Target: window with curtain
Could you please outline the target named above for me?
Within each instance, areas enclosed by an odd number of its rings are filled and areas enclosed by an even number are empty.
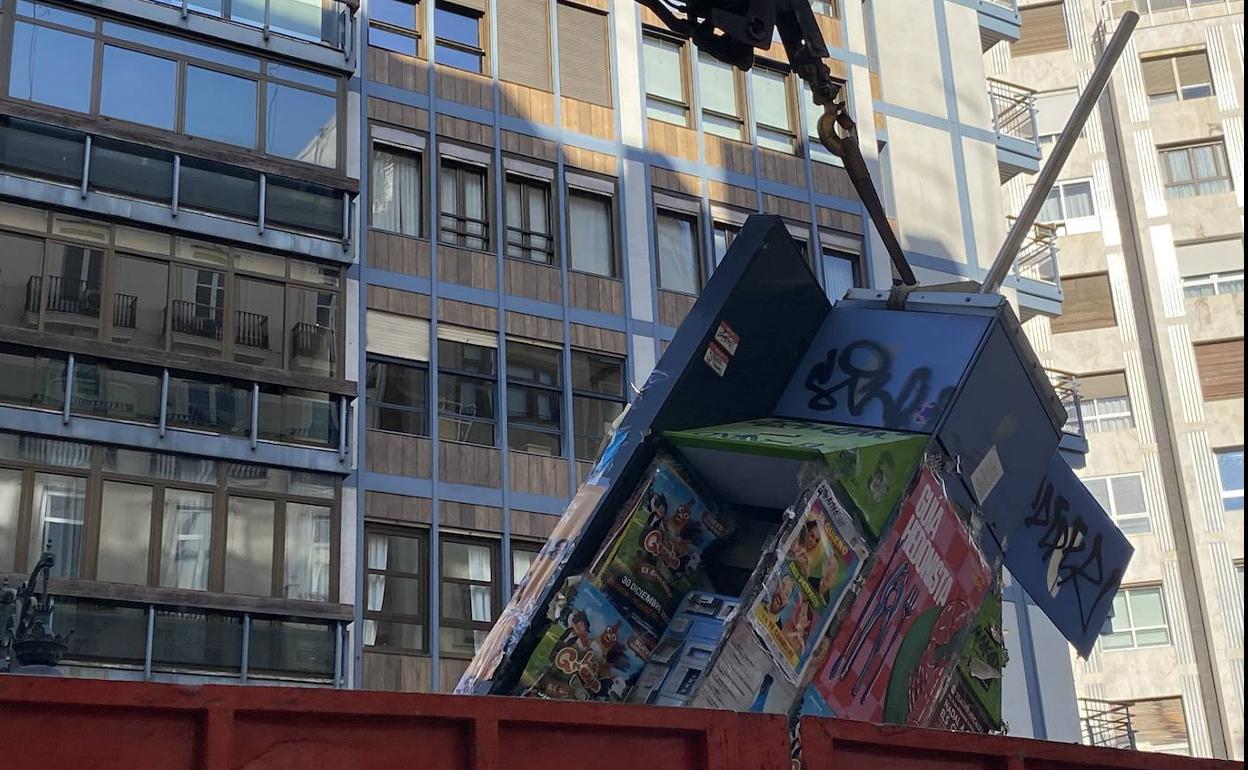
[[[716,267],[721,263],[728,249],[740,230],[740,226],[728,223],[716,221],[712,225],[712,232],[713,254]]]
[[[211,552],[212,514],[213,496],[207,493],[176,489],[165,489],[159,584],[164,587],[202,590],[207,590]]]
[[[285,598],[308,601],[328,601],[330,594],[332,539],[332,516],[330,507],[291,501],[285,505],[286,528],[285,532],[283,568],[283,589],[282,594]]]
[[[843,298],[849,289],[860,286],[859,261],[858,255],[826,247],[821,250],[826,293],[830,300],[834,302]]]
[[[742,140],[744,135],[744,124],[741,98],[740,75],[734,67],[704,53],[698,55],[698,75],[703,131],[734,140]]]
[[[426,633],[428,620],[425,593],[427,538],[425,532],[409,528],[387,527],[367,523],[365,530],[365,604],[362,642],[369,647],[422,653],[427,650]]]
[[[1140,62],[1146,89],[1150,102],[1155,104],[1208,97],[1215,94],[1207,53],[1203,50],[1145,58]]]
[[[656,213],[658,285],[662,289],[689,294],[698,294],[701,283],[699,260],[697,217],[659,209]]]
[[[1219,472],[1223,510],[1230,511],[1244,511],[1244,452],[1243,448],[1217,450],[1215,454]]]
[[[795,135],[791,96],[787,75],[781,72],[763,67],[756,67],[751,73],[753,93],[757,143],[760,147],[791,154],[794,150]]]
[[[1151,523],[1145,500],[1143,477],[1139,474],[1124,475],[1089,478],[1084,479],[1084,484],[1119,527],[1126,535],[1151,533]]]
[[[428,370],[426,366],[403,364],[371,356],[367,360],[366,384],[367,428],[418,436],[428,436]]]
[[[611,197],[573,188],[568,188],[568,254],[571,269],[605,277],[616,277],[615,263],[613,212]]]
[[[435,35],[435,59],[438,63],[475,73],[483,73],[485,55],[482,42],[482,17],[480,13],[466,8],[445,3],[438,3],[435,9],[434,27]]]
[[[682,126],[689,126],[689,100],[687,86],[685,44],[675,39],[648,32],[643,37],[643,74],[647,100],[647,117]]]
[[[485,251],[489,248],[489,234],[486,216],[486,170],[482,167],[443,157],[439,176],[440,238],[447,244]]]
[[[50,573],[52,577],[71,578],[79,576],[83,549],[86,495],[86,479],[77,477],[39,472],[36,476],[32,504],[31,539],[28,564],[33,566],[46,548],[55,555],[55,563]]]
[[[562,355],[559,349],[508,341],[507,348],[508,445],[512,450],[554,456],[562,454],[562,428],[563,424]]]
[[[1170,638],[1161,585],[1121,588],[1113,602],[1113,616],[1108,620],[1107,631],[1101,638],[1102,650],[1134,649],[1170,645]]]
[[[1056,183],[1049,193],[1036,221],[1047,223],[1060,223],[1068,220],[1094,216],[1096,212],[1092,184],[1091,180],[1073,180]]]
[[[495,349],[441,338],[438,342],[438,370],[439,430],[441,439],[485,446],[495,446],[496,411],[497,357]]]
[[[550,206],[550,186],[548,182],[518,175],[508,175],[505,189],[506,253],[508,257],[552,265],[554,259]]]
[[[575,457],[582,461],[593,461],[612,423],[625,407],[625,361],[621,358],[588,351],[572,350],[572,380]]]
[[[495,617],[498,590],[495,582],[497,573],[498,545],[488,541],[451,538],[441,540],[441,567],[440,584],[441,610],[439,639],[441,653],[449,657],[470,657],[475,654],[488,634]]]
[[[369,184],[371,196],[371,223],[373,227],[391,232],[418,237],[422,235],[423,209],[422,159],[419,153],[383,145],[374,145]]]
[[[1220,141],[1159,149],[1165,177],[1165,194],[1171,198],[1182,198],[1228,192],[1232,190],[1229,168],[1224,144]]]
[[[1078,405],[1071,403],[1067,405],[1068,419],[1077,425],[1078,417],[1075,410],[1081,407],[1085,432],[1095,432],[1130,429],[1135,427],[1134,417],[1124,372],[1113,372],[1103,374],[1078,376],[1079,391],[1082,397]]]

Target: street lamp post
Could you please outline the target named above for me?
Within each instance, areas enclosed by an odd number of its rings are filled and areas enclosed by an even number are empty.
[[[67,650],[69,637],[55,634],[52,629],[52,618],[55,604],[48,591],[49,573],[55,562],[55,555],[50,551],[44,551],[26,582],[15,589],[0,585],[0,673],[16,673],[32,675],[59,676],[60,672],[56,667]]]

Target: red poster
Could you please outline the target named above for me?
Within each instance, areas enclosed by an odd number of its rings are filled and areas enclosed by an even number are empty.
[[[990,583],[990,570],[934,475],[926,467],[902,504],[899,515],[880,543],[879,555],[847,615],[843,619],[813,685],[834,715],[845,718],[899,724],[926,725],[931,721],[945,683]]]

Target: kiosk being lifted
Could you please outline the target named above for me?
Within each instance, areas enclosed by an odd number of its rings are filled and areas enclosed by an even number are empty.
[[[1108,615],[1133,548],[1057,453],[1066,413],[1005,299],[992,293],[854,291],[832,305],[777,217],[755,214],[738,236],[633,404],[623,415],[602,454],[458,686],[458,692],[701,706],[802,716],[812,714],[986,732],[1001,729],[1000,672],[1004,664],[999,595],[1003,564],[1082,655],[1089,652]]]

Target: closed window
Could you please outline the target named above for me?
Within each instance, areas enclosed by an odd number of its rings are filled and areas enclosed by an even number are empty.
[[[702,115],[702,124],[704,132],[736,140],[742,140],[744,126],[739,73],[734,67],[701,52],[698,58],[698,73]]]
[[[811,160],[843,168],[844,164],[841,158],[834,154],[823,145],[818,134],[818,122],[825,113],[823,106],[815,104],[812,93],[807,85],[803,82],[799,84],[799,100],[805,115],[807,138],[805,143]]]
[[[1244,338],[1198,343],[1193,346],[1202,394],[1205,400],[1242,399],[1244,395]]]
[[[1166,196],[1172,198],[1183,198],[1211,194],[1230,192],[1232,188],[1224,143],[1218,141],[1161,149],[1160,154],[1165,176],[1165,186]]]
[[[1111,373],[1079,376],[1078,381],[1085,432],[1096,432],[1131,429],[1135,426],[1125,375],[1122,371]],[[1073,403],[1068,405],[1069,419],[1077,422],[1077,416],[1074,412],[1076,407]]]
[[[649,118],[684,126],[689,125],[689,101],[687,92],[686,57],[683,43],[668,37],[648,33],[643,36],[643,70],[647,99],[647,114]]]
[[[548,92],[552,91],[550,36],[550,15],[549,0],[497,0],[498,70],[500,79]],[[609,53],[604,46],[602,55],[609,57]]]
[[[793,153],[795,137],[791,91],[786,74],[759,66],[751,72],[753,84],[757,146],[786,153]]]
[[[441,338],[438,342],[439,435],[445,440],[489,446],[495,446],[497,363],[496,349],[489,347]]]
[[[841,300],[851,288],[862,286],[859,266],[860,262],[858,255],[847,252],[825,247],[822,252],[823,272],[827,296],[833,301]]]
[[[1116,322],[1112,291],[1108,273],[1062,277],[1063,300],[1061,314],[1050,321],[1053,333],[1063,333],[1114,327]]]
[[[419,153],[383,145],[374,145],[369,183],[371,198],[371,222],[373,227],[408,236],[421,236],[423,228],[423,191],[422,158]]]
[[[363,644],[370,647],[423,653],[427,649],[426,632],[428,619],[426,606],[427,540],[425,532],[407,528],[384,527],[368,524],[365,533],[365,605],[363,631]]]
[[[701,282],[700,259],[697,232],[697,217],[659,209],[656,216],[658,271],[658,288],[694,295],[699,291]]]
[[[1232,511],[1244,511],[1244,452],[1243,448],[1219,450],[1215,452],[1219,472],[1223,510]]]
[[[475,654],[487,635],[496,616],[498,589],[496,582],[498,555],[498,544],[488,541],[444,538],[441,543],[441,606],[440,641],[442,654],[451,657],[470,657]]]
[[[367,364],[366,396],[367,406],[367,428],[420,436],[428,436],[428,371],[426,367],[403,364],[378,358],[369,357]]]
[[[1061,1],[1053,3],[1035,3],[1018,8],[1021,19],[1020,39],[1011,45],[1011,55],[1016,57],[1065,50],[1069,49],[1064,13],[1064,5]]]
[[[176,115],[176,89],[177,63],[171,60],[117,46],[106,45],[103,50],[103,64],[101,70],[100,111],[102,115],[168,130],[174,129]],[[134,87],[141,82],[142,88]]]
[[[1145,586],[1120,589],[1113,602],[1113,615],[1110,619],[1108,630],[1101,638],[1102,649],[1110,650],[1142,648],[1170,645],[1170,639],[1161,586]]]
[[[420,24],[423,13],[420,3],[409,0],[370,0],[368,40],[368,45],[415,57],[419,54]]]
[[[511,544],[512,566],[512,592],[519,588],[527,574],[530,567],[540,552],[541,544],[524,542],[513,540]]]
[[[552,265],[554,257],[550,210],[550,186],[547,182],[512,174],[507,178],[505,196],[506,228],[506,253],[508,257]]]
[[[1069,118],[1078,99],[1079,93],[1077,89],[1064,89],[1064,90],[1042,93],[1038,93],[1035,98],[1035,116],[1037,141],[1042,145],[1054,143],[1060,134]]]
[[[79,112],[90,112],[92,83],[89,75],[93,70],[95,47],[90,36],[19,20],[14,26],[8,96]],[[51,8],[56,15],[55,20],[88,31],[94,30],[94,22],[88,17]],[[45,6],[31,6],[41,11]]]
[[[435,60],[439,63],[471,72],[480,73],[484,72],[484,60],[485,56],[482,44],[482,18],[478,12],[448,4],[439,3],[435,10],[434,28],[436,37],[435,46]]]
[[[195,66],[188,66],[186,77],[186,97],[185,130],[190,135],[245,147],[255,147],[257,143],[257,116],[256,111],[257,83],[252,79]]]
[[[568,188],[568,250],[571,269],[606,277],[615,277],[614,236],[612,201],[610,197],[572,188]]]
[[[568,98],[608,107],[612,106],[613,85],[609,52],[611,43],[606,13],[561,2],[557,6],[557,19],[559,44],[560,88],[561,97]]]
[[[740,226],[733,224],[717,221],[712,223],[712,234],[713,254],[716,267],[721,263],[729,247],[740,231]]]
[[[484,168],[443,158],[439,176],[440,238],[448,244],[484,251],[488,249],[489,239],[488,223],[486,219],[486,173]]]
[[[269,82],[267,90],[266,137],[265,146],[268,153],[321,166],[335,167],[337,163],[337,99],[333,96],[281,83]]]
[[[1207,54],[1202,50],[1142,59],[1141,65],[1147,94],[1151,103],[1162,103],[1207,97],[1215,94]]]
[[[1243,254],[1243,237],[1237,237],[1182,244],[1176,244],[1176,255],[1181,273],[1185,297],[1192,298],[1205,296],[1243,293],[1244,285]]]
[[[1058,182],[1046,197],[1045,203],[1037,217],[1037,221],[1047,223],[1059,223],[1068,220],[1094,216],[1096,212],[1091,180]]]
[[[1140,474],[1125,475],[1084,479],[1084,484],[1125,534],[1144,534],[1151,531],[1151,523],[1145,502],[1143,478]]]
[[[572,376],[575,454],[578,460],[591,461],[596,458],[600,447],[612,424],[625,407],[625,361],[621,358],[585,351],[573,350],[572,355]]]
[[[509,341],[507,347],[508,444],[512,450],[554,456],[562,455],[562,354],[558,349]]]

